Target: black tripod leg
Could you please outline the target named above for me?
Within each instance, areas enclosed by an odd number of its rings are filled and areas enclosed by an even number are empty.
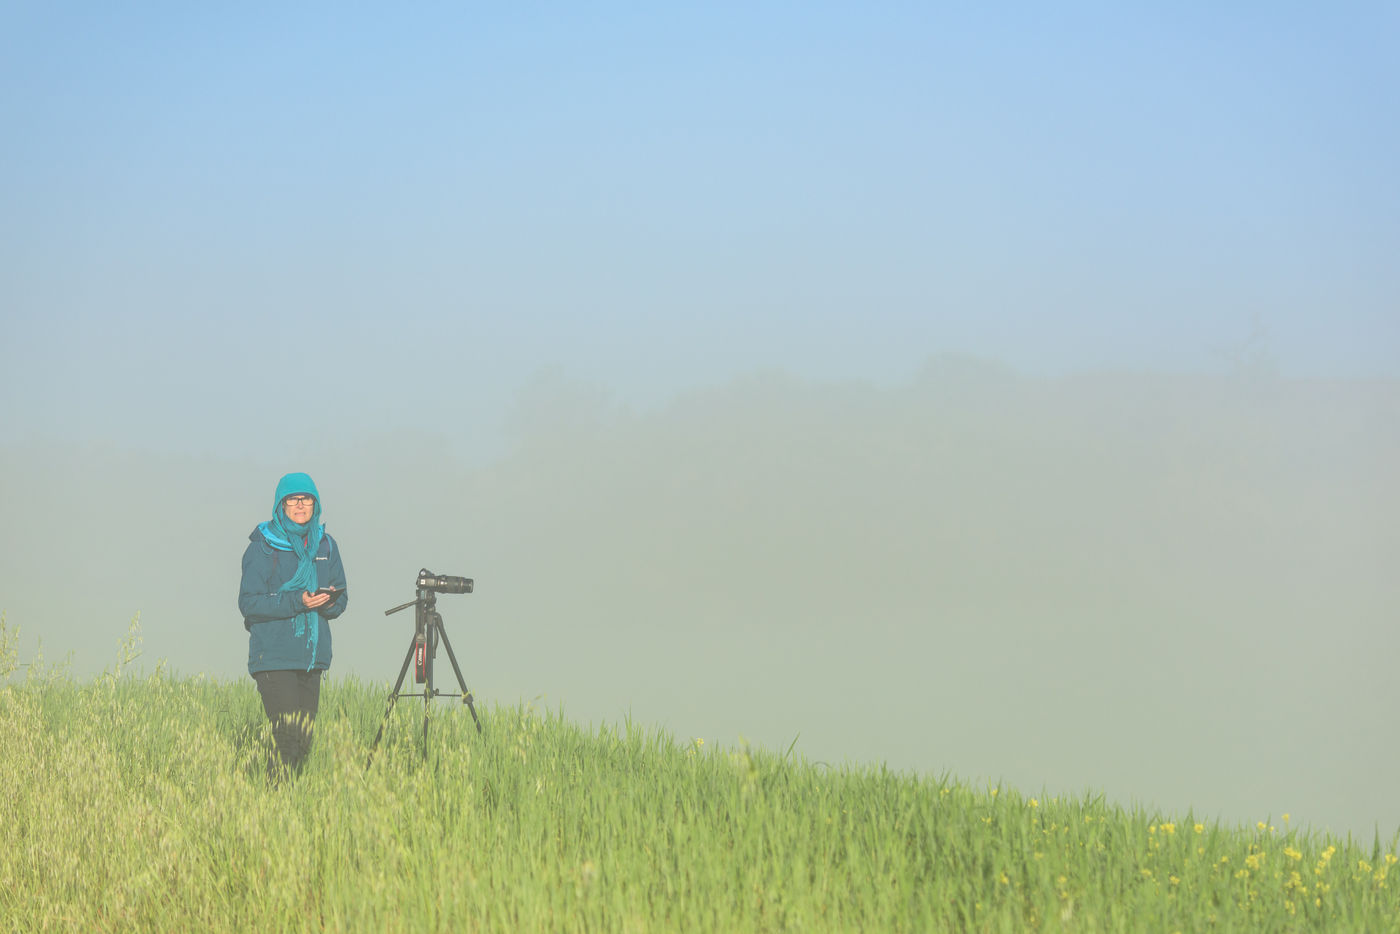
[[[468,689],[452,648],[440,619],[437,622],[439,635],[446,650],[459,685],[463,702],[469,709],[479,734],[482,734],[482,727],[474,707],[473,697]]]
[[[415,646],[415,642],[411,640],[409,648],[397,679],[389,696],[384,716],[371,746],[366,765],[366,771],[370,767],[373,757],[400,692],[406,673],[413,658]]]
[[[423,668],[424,678],[423,745],[423,756],[426,764],[428,756],[428,732],[432,700],[435,694],[433,671],[436,649],[435,632],[440,623],[440,616],[433,607],[432,603],[420,605],[418,631],[424,635],[424,645]]]
[[[426,651],[425,670],[423,725],[423,756],[426,763],[428,752],[428,731],[432,699],[434,695],[433,676],[433,657],[435,648],[432,644],[430,635]]]

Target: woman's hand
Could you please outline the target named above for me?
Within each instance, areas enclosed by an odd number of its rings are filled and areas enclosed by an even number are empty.
[[[331,601],[335,595],[328,593],[319,593],[313,594],[305,591],[302,596],[302,602],[307,609],[312,609],[320,607]]]

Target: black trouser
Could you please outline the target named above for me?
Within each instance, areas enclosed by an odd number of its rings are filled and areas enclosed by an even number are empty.
[[[298,768],[309,751],[312,739],[314,719],[318,708],[321,671],[273,670],[253,673],[265,711],[271,723],[277,755],[283,770],[294,770]]]

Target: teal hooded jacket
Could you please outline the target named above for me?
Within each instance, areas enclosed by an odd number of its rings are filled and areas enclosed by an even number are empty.
[[[304,626],[298,635],[297,615],[306,612],[301,600],[302,589],[286,590],[280,589],[297,573],[298,557],[265,521],[252,530],[242,561],[242,572],[238,604],[249,638],[249,674],[269,670],[328,670],[332,657],[332,637],[328,621],[341,616],[349,599],[344,592],[316,610],[314,639]],[[338,543],[322,529],[321,540],[313,558],[318,588],[333,587],[343,592],[347,587]],[[274,517],[280,509],[282,498],[292,493],[307,493],[318,499],[310,525],[317,526],[320,518],[320,500],[312,480],[304,474],[288,474],[279,484],[274,504]]]

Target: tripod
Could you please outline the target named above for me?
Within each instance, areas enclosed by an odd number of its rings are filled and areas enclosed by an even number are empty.
[[[422,586],[424,580],[432,581],[431,577],[420,577],[416,599],[385,611],[386,616],[413,606],[415,610],[415,630],[396,682],[388,699],[384,716],[372,745],[366,765],[368,769],[398,697],[424,697],[423,746],[425,760],[427,755],[429,715],[431,702],[435,696],[461,697],[471,714],[478,733],[483,731],[474,706],[473,698],[467,687],[436,606],[436,590]],[[439,641],[445,647],[460,689],[460,693],[445,693],[435,689],[433,677],[434,658]],[[424,685],[422,693],[406,693],[402,691],[404,680],[411,662],[415,665],[415,682]]]

